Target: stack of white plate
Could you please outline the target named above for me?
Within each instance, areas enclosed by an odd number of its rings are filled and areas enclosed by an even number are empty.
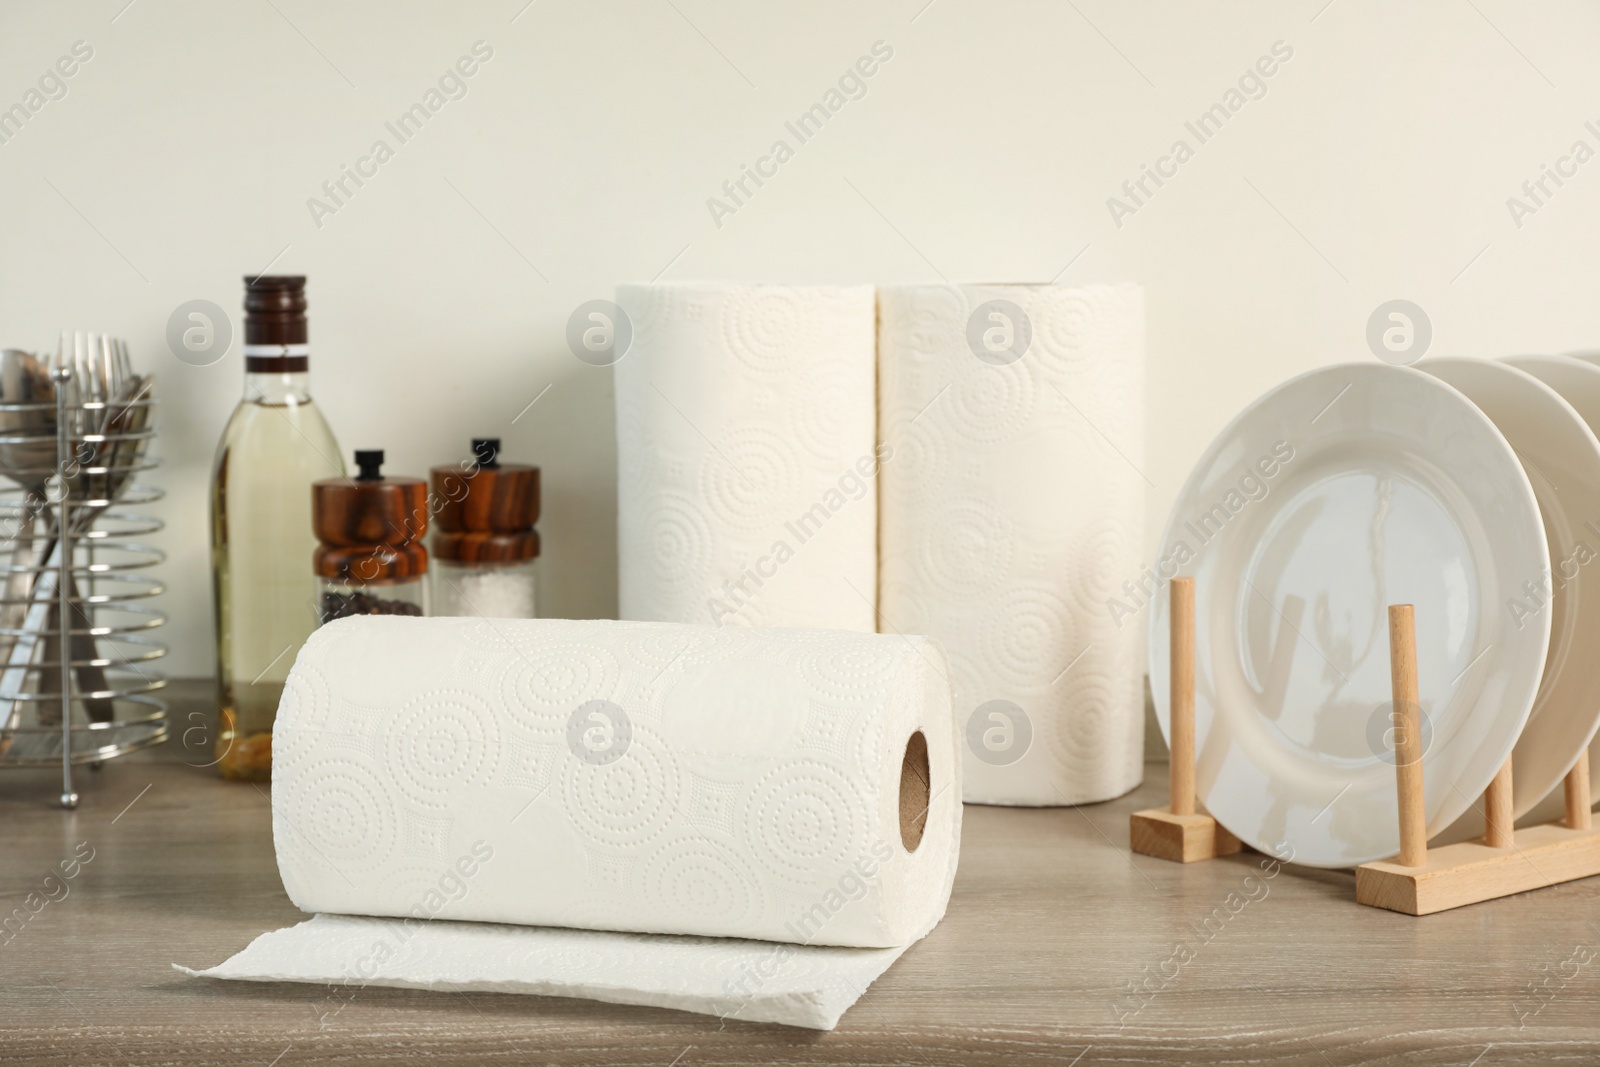
[[[1529,356],[1497,362],[1439,358],[1408,368],[1372,363],[1337,365],[1302,375],[1269,392],[1236,417],[1202,456],[1178,498],[1155,566],[1160,579],[1187,574],[1196,578],[1196,781],[1201,802],[1228,830],[1258,849],[1311,866],[1346,867],[1391,856],[1399,847],[1387,630],[1388,605],[1415,604],[1428,833],[1448,841],[1482,831],[1482,792],[1508,756],[1512,756],[1515,814],[1546,821],[1561,816],[1561,779],[1588,750],[1600,718],[1600,587],[1600,360]],[[1167,598],[1157,595],[1150,619],[1150,677],[1162,730],[1169,736]]]

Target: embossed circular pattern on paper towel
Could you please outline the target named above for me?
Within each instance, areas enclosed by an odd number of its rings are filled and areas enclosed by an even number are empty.
[[[889,682],[898,663],[898,653],[883,642],[861,643],[845,640],[804,651],[801,658],[802,677],[819,695],[833,699],[856,700],[876,692]]]
[[[686,926],[703,925],[709,922],[735,930],[760,917],[764,905],[759,887],[745,869],[743,859],[724,845],[701,838],[677,838],[665,842],[656,851],[646,866],[645,885],[651,902],[664,908],[664,917],[670,916]]]
[[[499,725],[484,699],[463,691],[439,691],[419,695],[398,712],[388,726],[388,761],[395,783],[411,802],[427,807],[442,808],[452,788],[489,780],[493,774],[501,747]]]
[[[472,679],[475,691],[476,680],[487,677],[491,678],[503,676],[508,660],[517,656],[523,651],[525,643],[521,637],[521,621],[476,618],[462,618],[459,642],[452,657],[452,668],[456,679]],[[574,640],[571,630],[566,630],[565,640]]]
[[[926,413],[914,422],[897,420],[888,431],[893,436],[889,443],[894,452],[882,464],[885,470],[892,470],[892,474],[880,476],[880,490],[886,497],[920,504],[928,494],[941,492],[947,488],[946,479],[942,475],[949,446],[938,432],[935,419]],[[946,394],[933,402],[934,406],[944,402]],[[907,418],[914,417],[917,411],[911,409]]]
[[[786,629],[780,640],[768,641],[762,650],[776,662],[782,661],[792,650],[808,646],[828,645],[838,640],[838,632],[831,630],[807,629]]]
[[[1103,456],[1106,462],[1142,464],[1142,429],[1143,423],[1141,373],[1137,367],[1130,368],[1124,360],[1107,359],[1103,361],[1092,361],[1070,372],[1053,377],[1055,388],[1045,387],[1055,401],[1058,417],[1070,423],[1085,424],[1086,415],[1094,420],[1092,426],[1085,425],[1088,441],[1098,451],[1085,453],[1090,456]],[[1109,438],[1123,455],[1107,448],[1105,442]],[[1068,398],[1077,409],[1067,405]]]
[[[573,708],[590,699],[609,697],[616,684],[620,669],[610,652],[595,646],[573,642],[520,648],[508,664],[502,680],[502,690],[511,708],[558,718],[563,724]]]
[[[865,799],[838,770],[820,761],[802,760],[772,769],[755,784],[747,809],[745,831],[754,852],[769,871],[800,884],[831,880],[853,863],[866,846],[862,839],[868,820]]]
[[[945,396],[938,403],[946,406],[937,413],[930,411],[929,417],[972,441],[992,442],[1012,437],[1028,424],[1035,402],[1035,387],[1027,358],[1000,368],[977,363],[968,351],[965,359],[973,365],[960,373]]]
[[[1141,425],[1119,418],[1102,403],[1086,401],[1084,390],[1069,387],[1047,388],[1047,394],[1035,415],[1034,428],[1059,434],[1042,461],[1052,466],[1074,464],[1080,467],[1071,477],[1069,483],[1083,501],[1093,501],[1092,512],[1086,508],[1082,515],[1119,513],[1122,509],[1120,500],[1131,488],[1118,480],[1122,471],[1135,481],[1141,480],[1137,469],[1142,460],[1142,450],[1138,434],[1131,431]],[[1100,415],[1092,421],[1084,413],[1092,408]],[[1142,493],[1135,489],[1138,499],[1142,499]]]
[[[279,714],[279,719],[290,721],[295,725],[313,728],[324,728],[327,724],[332,705],[332,693],[327,679],[317,668],[308,664],[302,670],[292,671],[285,685],[283,699],[284,705]]]
[[[1040,589],[1023,588],[1006,594],[985,614],[981,645],[984,665],[996,672],[996,678],[1019,692],[1048,684],[1079,650],[1069,648],[1069,627],[1067,606],[1057,597]]]
[[[1060,357],[1063,364],[1080,363],[1086,366],[1104,363],[1106,351],[1136,344],[1142,320],[1142,293],[1134,286],[1096,285],[1050,294],[1048,306],[1041,309],[1040,317],[1046,321],[1045,340],[1051,351]]]
[[[976,595],[991,589],[1007,575],[1014,549],[1012,524],[1008,518],[992,504],[979,498],[948,500],[938,507],[935,516],[926,524],[919,548],[924,578],[935,588],[959,595]]]
[[[809,453],[822,458],[833,459],[840,456],[841,442],[851,439],[854,417],[862,412],[863,405],[846,384],[838,381],[823,381],[808,386],[806,396],[789,398],[784,403],[791,434]],[[864,384],[871,390],[870,376]],[[847,464],[853,457],[842,457]],[[872,418],[869,406],[866,418]]]
[[[581,761],[594,766],[606,766],[624,757],[631,744],[632,732],[631,718],[621,706],[609,700],[597,699],[580,704],[569,717],[566,727],[566,743],[569,751]]]
[[[909,299],[893,296],[886,297],[884,303],[893,305],[893,310],[885,313],[907,326],[900,330],[885,330],[884,335],[890,339],[907,338],[915,359],[931,357],[937,360],[971,358],[966,343],[965,329],[975,304],[959,287],[939,288],[930,287],[919,290]]]
[[[290,769],[316,751],[314,731],[326,730],[332,707],[331,689],[321,672],[307,664],[300,670],[292,671],[285,685],[277,719],[281,725],[290,727],[274,742],[273,763],[281,771]]]
[[[866,793],[869,798],[878,796],[882,761],[884,726],[883,720],[879,716],[863,714],[859,717],[852,728],[853,732],[850,745],[850,753],[857,769],[865,774],[862,781]],[[898,789],[898,779],[891,779],[886,783],[890,789]],[[901,760],[901,754],[895,754],[895,761]]]
[[[511,958],[525,960],[537,971],[551,969],[559,972],[565,981],[574,983],[589,979],[615,980],[616,974],[627,965],[623,958],[626,942],[619,941],[613,933],[602,931],[571,931],[569,936],[562,938],[563,946],[554,956],[545,940],[535,939],[525,950],[513,952]],[[493,949],[497,952],[520,945],[520,940],[507,944],[503,939]],[[592,943],[585,944],[578,939],[589,933],[593,938]]]
[[[835,321],[836,317],[852,315],[864,309],[872,309],[876,294],[866,286],[827,286],[805,291],[805,295],[819,312],[827,316],[828,321]]]
[[[291,797],[285,809],[290,833],[309,841],[314,855],[342,871],[357,870],[383,862],[394,848],[398,832],[396,815],[384,784],[369,769],[351,760],[324,756],[313,761],[289,781],[278,780],[277,786]]]
[[[452,861],[441,858],[435,866],[414,862],[401,863],[386,867],[381,879],[374,880],[371,887],[382,895],[383,905],[387,910],[417,917],[435,917],[443,908],[443,902],[448,900],[446,889],[452,890],[457,897],[465,895],[458,886],[467,886],[470,893],[470,883],[462,879],[454,869]]]
[[[360,648],[360,639],[349,627],[332,624],[317,627],[306,640],[300,652],[312,651],[316,659],[322,662],[332,663],[350,657],[352,646]],[[296,656],[297,663],[300,657]]]
[[[892,346],[885,340],[886,349],[894,349],[894,362],[880,364],[878,385],[880,424],[886,435],[890,427],[903,428],[923,422],[919,416],[926,412],[939,410],[952,383],[951,366],[945,358],[915,351],[905,344]],[[898,435],[893,435],[888,438],[898,447]]]
[[[1089,351],[1085,348],[1089,326],[1100,312],[1100,305],[1106,302],[1109,292],[1099,288],[1090,288],[1040,293],[1037,320],[1043,328],[1041,332],[1041,362],[1053,372],[1084,359]]]
[[[669,628],[645,625],[632,630],[624,647],[624,653],[631,662],[651,672],[653,680],[661,674],[678,671],[727,658],[735,651],[735,641],[732,635],[721,630],[708,628],[692,630],[677,627]]]
[[[1113,672],[1137,678],[1137,664],[1130,662],[1121,665],[1100,663],[1082,677],[1074,677],[1083,663],[1077,664],[1062,683],[1062,712],[1048,717],[1047,747],[1056,763],[1070,769],[1067,801],[1080,802],[1085,798],[1105,796],[1109,790],[1126,787],[1126,764],[1141,761],[1132,739],[1143,714],[1143,689],[1140,681],[1125,681]]]
[[[813,317],[805,305],[811,301],[794,289],[772,286],[760,286],[740,289],[724,294],[722,329],[729,349],[739,362],[757,372],[780,374],[791,372],[798,355],[813,347],[814,339],[811,335]]]
[[[1121,521],[1110,518],[1100,518],[1087,523],[1072,539],[1070,546],[1069,589],[1076,607],[1084,615],[1111,621],[1109,602],[1114,599],[1128,604],[1121,582],[1138,580],[1140,576],[1133,569],[1139,562],[1132,548],[1132,533]]]
[[[695,585],[702,581],[706,570],[712,562],[716,537],[697,503],[682,494],[661,492],[654,495],[647,507],[642,534],[646,537],[652,562],[648,578],[654,585],[677,588]]]
[[[979,637],[972,627],[963,628],[959,622],[949,626],[931,628],[931,632],[945,635],[942,639],[950,669],[950,680],[958,716],[963,722],[967,712],[983,701],[993,696],[992,686],[986,686],[984,672],[972,652],[979,647]]]
[[[569,758],[564,765],[563,802],[568,817],[579,832],[607,845],[636,847],[647,843],[665,828],[679,808],[681,783],[677,764],[657,733],[635,720],[628,749],[622,757],[601,767]]]
[[[1071,714],[1049,715],[1047,736],[1052,750],[1060,761],[1068,765],[1075,765],[1091,761],[1107,750],[1107,718],[1120,713],[1117,689],[1104,672],[1105,665],[1091,650],[1067,675],[1060,684],[1062,705],[1071,709]]]
[[[795,496],[800,466],[793,444],[774,432],[756,427],[746,427],[726,434],[718,441],[716,450],[703,457],[700,469],[700,485],[703,498],[714,515],[733,526],[756,531],[768,531],[779,527],[788,515],[779,510]]]
[[[1142,363],[1134,358],[1140,349],[1139,331],[1141,302],[1136,293],[1114,287],[1098,286],[1082,290],[1073,290],[1057,298],[1062,312],[1043,314],[1049,328],[1038,366],[1041,372],[1085,410],[1092,409],[1096,427],[1117,441],[1126,453],[1137,443],[1129,423],[1142,418]]]

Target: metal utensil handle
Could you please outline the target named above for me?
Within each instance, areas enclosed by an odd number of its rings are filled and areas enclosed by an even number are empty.
[[[59,545],[56,545],[39,577],[21,629],[25,632],[15,639],[10,654],[0,678],[0,701],[18,701],[23,691],[29,669],[39,644],[44,637],[51,598],[57,595],[59,564]]]
[[[72,617],[68,576],[72,558],[72,536],[68,496],[70,492],[67,474],[70,455],[67,387],[74,373],[67,367],[60,367],[51,372],[56,385],[57,421],[57,481],[60,498],[56,525],[58,529],[56,589],[63,630],[70,629]],[[64,639],[59,644],[59,660],[61,695],[62,757],[62,788],[61,803],[64,808],[75,809],[80,800],[74,788],[72,754],[72,706],[71,643]]]

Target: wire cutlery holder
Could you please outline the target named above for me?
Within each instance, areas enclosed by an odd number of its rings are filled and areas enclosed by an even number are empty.
[[[149,602],[165,588],[148,570],[164,561],[165,553],[142,540],[164,528],[161,520],[140,511],[164,496],[161,490],[136,483],[135,477],[159,464],[145,454],[154,435],[150,378],[134,379],[136,388],[117,398],[83,399],[95,390],[75,388],[70,366],[48,372],[54,390],[35,382],[34,402],[0,402],[0,469],[14,484],[0,489],[0,545],[7,549],[0,600],[0,768],[61,767],[63,808],[77,807],[74,767],[87,764],[96,769],[105,761],[164,741],[168,735],[166,703],[157,696],[167,679],[151,665],[167,653],[152,633],[166,622],[164,612]]]

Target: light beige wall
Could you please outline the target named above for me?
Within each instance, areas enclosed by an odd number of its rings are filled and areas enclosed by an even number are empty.
[[[1149,290],[1149,546],[1195,454],[1243,403],[1281,378],[1332,360],[1363,357],[1367,315],[1388,298],[1411,298],[1432,316],[1436,351],[1484,355],[1600,344],[1594,241],[1600,230],[1600,159],[1588,163],[1518,228],[1505,201],[1580,138],[1599,150],[1600,9],[1591,3],[1430,2],[1002,3],[965,0],[757,5],[697,0],[398,3],[291,0],[101,0],[73,5],[12,2],[0,6],[0,108],[17,101],[79,39],[95,54],[0,152],[0,344],[45,346],[64,325],[121,332],[160,377],[174,674],[206,671],[210,652],[204,495],[212,449],[240,385],[239,349],[206,369],[183,365],[165,350],[164,325],[177,304],[200,297],[237,310],[241,275],[264,268],[309,274],[316,388],[345,447],[385,447],[397,472],[459,458],[472,435],[500,434],[510,456],[544,465],[548,608],[573,617],[614,612],[614,452],[610,373],[576,361],[562,339],[569,312],[622,280],[709,278],[842,282],[1139,279]],[[315,224],[306,204],[479,39],[494,56],[338,213]],[[799,145],[784,128],[881,39],[894,53],[810,143]],[[1280,40],[1294,53],[1206,145],[1183,129]],[[1106,201],[1182,136],[1196,154],[1119,228]],[[796,155],[719,227],[706,202],[781,137]]]

